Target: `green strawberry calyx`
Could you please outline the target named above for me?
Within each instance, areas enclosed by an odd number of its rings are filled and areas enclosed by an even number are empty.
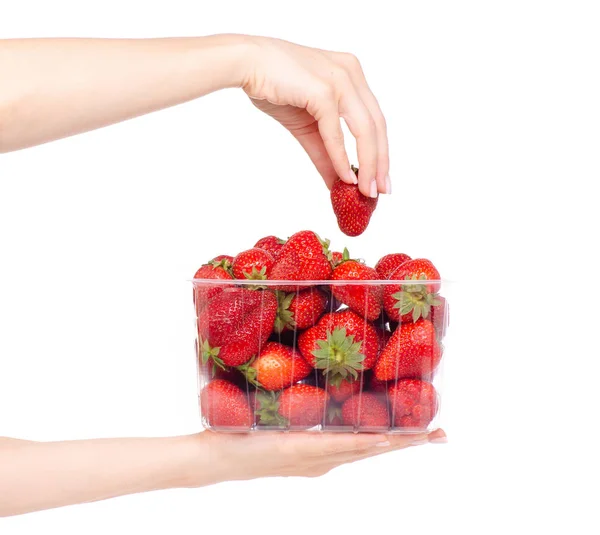
[[[251,272],[245,271],[243,273],[246,279],[251,280],[266,280],[267,278],[266,271],[268,266],[264,266],[259,270],[257,270],[256,266],[252,266]]]
[[[323,370],[323,375],[326,375],[330,384],[338,388],[342,380],[351,377],[358,379],[358,372],[364,370],[363,362],[366,356],[360,352],[362,346],[362,342],[354,342],[354,335],[348,335],[345,327],[332,329],[334,331],[328,331],[326,340],[317,340],[316,342],[318,349],[313,350],[312,354],[316,357],[315,368]]]
[[[280,333],[287,327],[291,329],[296,326],[296,324],[293,313],[289,309],[290,305],[296,294],[294,293],[286,293],[282,291],[277,291],[278,307],[274,328],[275,332]]]
[[[215,268],[221,268],[231,275],[232,275],[232,262],[225,258],[221,260],[213,260],[209,261],[207,265],[209,265]]]
[[[282,427],[286,427],[290,422],[278,412],[279,407],[278,394],[274,392],[258,392],[256,395],[256,406],[260,408],[254,412],[258,418],[257,423],[264,425]]]
[[[393,307],[399,309],[401,315],[412,313],[412,318],[415,323],[421,317],[426,318],[430,315],[432,307],[437,306],[441,304],[438,293],[428,292],[427,286],[423,284],[415,284],[413,285],[406,285],[398,292],[392,295],[396,302]],[[410,281],[427,280],[423,273],[420,277],[412,276],[405,279]]]
[[[327,419],[328,423],[334,422],[333,421],[337,418],[342,418],[342,411],[341,407],[332,405],[328,407],[327,414]]]
[[[241,365],[234,367],[245,377],[247,381],[255,387],[261,389],[263,388],[256,378],[257,374],[257,370],[250,365],[254,362],[256,358],[254,355],[249,361]]]
[[[212,373],[213,377],[216,373],[218,367],[219,368],[225,371],[227,369],[222,359],[218,357],[220,351],[220,347],[211,347],[207,340],[199,339],[197,344],[198,348],[198,357],[200,361],[203,365],[206,365],[210,362],[212,366]]]
[[[333,258],[332,253],[329,248],[330,246],[331,241],[328,239],[321,239],[319,235],[315,233],[315,235],[321,244],[322,246],[323,253],[326,257],[329,262],[331,262]]]

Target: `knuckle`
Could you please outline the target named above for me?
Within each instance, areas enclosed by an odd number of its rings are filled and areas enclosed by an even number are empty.
[[[341,62],[351,71],[360,71],[362,70],[360,62],[357,56],[351,53],[343,52],[340,55]]]

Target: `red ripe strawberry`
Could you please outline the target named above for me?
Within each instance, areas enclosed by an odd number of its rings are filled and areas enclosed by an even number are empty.
[[[428,318],[432,307],[440,304],[437,293],[440,287],[440,282],[424,284],[418,281],[429,280],[440,280],[440,273],[428,259],[414,259],[406,262],[390,275],[389,280],[414,281],[414,284],[385,285],[383,301],[386,312],[391,320],[405,322],[416,321],[421,317]]]
[[[326,280],[330,278],[332,270],[330,262],[331,254],[328,249],[329,241],[322,241],[313,231],[301,231],[290,237],[282,249],[279,257],[272,269],[270,278],[274,280],[304,281],[311,280]],[[294,291],[298,288],[293,285],[287,285],[278,288],[285,291]]]
[[[228,288],[209,301],[197,320],[199,336],[201,340],[201,358],[205,365],[211,358],[213,363],[219,365],[237,366],[246,363],[252,356],[257,354],[272,332],[277,310],[277,299],[272,292],[258,291],[242,288]]]
[[[375,328],[351,310],[345,310],[324,315],[315,326],[303,332],[298,339],[298,348],[307,362],[316,368],[323,370],[323,375],[327,375],[329,383],[338,386],[342,380],[351,377],[358,378],[359,372],[373,367],[377,359],[379,346],[379,341]]]
[[[389,427],[390,421],[387,405],[382,399],[381,395],[369,392],[364,392],[360,395],[351,397],[345,401],[342,407],[342,418],[344,424],[362,428],[385,428]]]
[[[395,271],[403,264],[411,259],[411,257],[405,254],[401,253],[396,253],[390,254],[384,256],[379,260],[375,266],[375,269],[379,275],[379,279],[388,279],[391,274]]]
[[[392,335],[388,343],[381,354],[374,368],[376,378],[383,381],[387,381],[397,378],[415,378],[428,377],[436,368],[441,358],[441,348],[437,340],[433,325],[429,320],[421,319],[414,323],[401,324]]]
[[[390,408],[393,420],[394,427],[411,428],[426,428],[435,416],[437,412],[438,407],[436,390],[431,383],[416,379],[404,379],[399,381],[389,389]]]
[[[358,185],[348,184],[338,179],[333,185],[331,191],[331,199],[333,210],[336,216],[339,228],[345,234],[349,236],[357,236],[363,233],[366,229],[368,225],[372,214],[377,206],[378,198],[372,198],[364,196],[358,189]],[[354,172],[358,175],[358,169],[353,167]]]
[[[253,423],[253,417],[247,399],[246,394],[237,386],[223,379],[215,379],[203,388],[201,392],[200,398],[202,413],[209,426],[216,427],[250,429]]]
[[[333,285],[332,292],[335,297],[354,311],[368,320],[373,321],[381,315],[383,288],[378,285]],[[376,280],[379,278],[377,272],[373,269],[358,261],[349,259],[348,249],[345,249],[342,262],[333,270],[331,279],[336,281],[355,280]]]
[[[279,390],[286,388],[308,376],[312,370],[312,368],[299,353],[292,348],[276,342],[267,342],[264,346],[258,357],[252,361],[250,365],[244,365],[243,371],[250,382],[258,386],[263,389],[271,391]]]
[[[285,242],[286,241],[274,236],[268,236],[260,239],[254,246],[255,248],[259,248],[264,250],[268,252],[273,256],[274,260],[277,260]]]
[[[277,292],[278,300],[278,310],[274,330],[278,333],[292,330],[305,329],[314,325],[319,319],[327,308],[328,298],[322,291],[312,288],[308,288],[296,293]]]
[[[282,391],[278,399],[279,404],[278,413],[288,420],[290,426],[297,427],[312,427],[323,423],[326,405],[329,401],[329,394],[321,388],[314,386],[303,384],[296,384]]]
[[[214,279],[231,280],[233,278],[229,270],[230,266],[224,259],[219,260],[213,259],[199,268],[194,275],[194,279]],[[200,314],[201,310],[205,307],[207,302],[225,289],[226,286],[222,286],[210,283],[195,282],[193,295],[196,313]]]
[[[257,248],[253,248],[239,253],[234,259],[232,265],[232,270],[233,276],[237,279],[264,280],[268,278],[275,261],[272,255],[264,249]]]
[[[348,398],[356,395],[360,392],[361,386],[361,378],[360,375],[358,379],[350,378],[341,380],[339,386],[336,386],[331,383],[327,384],[327,390],[333,400],[340,403],[344,402]]]
[[[331,253],[331,264],[333,269],[342,262],[343,258],[343,254],[344,253],[335,251]]]

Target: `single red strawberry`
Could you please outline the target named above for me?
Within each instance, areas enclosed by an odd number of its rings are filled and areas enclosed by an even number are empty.
[[[373,321],[381,315],[383,290],[382,286],[376,285],[332,285],[332,293],[336,298],[358,314],[369,321]],[[379,277],[375,270],[358,261],[349,259],[349,253],[345,248],[342,261],[333,271],[331,279],[335,281],[344,281],[377,280]]]
[[[441,358],[442,351],[437,339],[433,325],[429,320],[421,319],[416,322],[401,324],[392,335],[388,343],[381,354],[374,368],[376,378],[383,381],[399,378],[417,378],[428,377],[436,368]]]
[[[344,425],[349,425],[360,428],[388,428],[390,424],[388,409],[386,403],[379,394],[370,392],[363,392],[361,395],[350,397],[342,404],[342,417]]]
[[[253,248],[239,253],[234,259],[232,263],[232,272],[235,279],[264,280],[268,278],[275,261],[272,255],[264,249],[257,248]]]
[[[440,304],[437,293],[440,287],[440,282],[424,283],[420,281],[434,280],[438,281],[440,277],[439,272],[429,260],[423,259],[414,259],[406,262],[390,275],[389,280],[405,281],[403,284],[391,284],[385,286],[383,300],[385,310],[391,320],[405,322],[416,321],[421,317],[426,318],[430,317],[431,308]]]
[[[438,409],[437,394],[433,385],[429,382],[416,379],[404,379],[399,381],[389,389],[390,409],[394,426],[404,428],[426,428],[436,415]]]
[[[335,251],[331,253],[331,264],[333,269],[342,262],[343,258],[343,254],[344,253]]]
[[[375,269],[378,273],[380,279],[388,279],[391,274],[403,264],[411,259],[411,257],[405,254],[401,253],[395,253],[393,254],[389,254],[384,256],[379,260],[375,266]]]
[[[357,236],[361,234],[366,230],[373,212],[376,208],[378,199],[365,196],[358,190],[358,185],[348,184],[338,179],[333,185],[330,193],[333,210],[336,216],[339,228],[345,234],[349,236]],[[358,175],[358,169],[353,167],[354,172]]]
[[[322,241],[313,231],[301,231],[290,237],[281,250],[279,257],[272,269],[270,278],[274,280],[306,281],[313,280],[326,280],[330,278],[332,270],[330,262],[331,254],[328,248],[329,240]],[[283,285],[279,289],[286,291],[297,291],[297,285]]]
[[[218,365],[238,366],[248,361],[252,356],[257,354],[272,332],[277,310],[277,299],[273,292],[252,290],[243,288],[228,288],[209,301],[197,320],[198,332],[201,341],[202,361],[205,365],[209,360]]]
[[[327,385],[327,390],[333,400],[337,402],[341,403],[350,397],[357,395],[361,389],[361,378],[360,375],[357,379],[351,378],[341,380],[339,386],[329,383]]]
[[[297,351],[292,348],[276,342],[267,342],[256,359],[252,360],[250,364],[242,365],[241,370],[251,383],[265,390],[274,391],[286,388],[308,376],[313,369]]]
[[[315,326],[304,331],[298,338],[298,348],[307,362],[316,368],[323,370],[323,375],[327,375],[328,383],[338,386],[343,379],[352,377],[357,379],[360,371],[372,368],[377,360],[379,345],[378,335],[374,327],[352,311],[348,309],[341,311],[324,315]]]
[[[288,420],[290,426],[295,427],[312,427],[323,423],[325,413],[325,409],[329,401],[329,394],[321,388],[305,384],[296,384],[282,391],[278,400],[279,404],[278,413]]]
[[[278,333],[286,331],[305,329],[314,325],[324,313],[327,307],[328,301],[327,295],[320,290],[311,287],[298,292],[286,293],[281,291],[277,292],[278,300],[278,310],[274,330]]]
[[[265,250],[271,254],[275,260],[277,260],[285,242],[286,241],[274,236],[267,236],[260,239],[253,247],[258,248]]]
[[[230,280],[234,278],[230,272],[230,264],[227,264],[224,259],[215,261],[214,259],[199,268],[194,275],[194,279],[199,281],[193,282],[193,297],[197,315],[204,309],[208,301],[224,290],[228,286],[211,283],[200,282],[200,280]]]
[[[253,425],[253,416],[248,403],[246,395],[239,387],[223,379],[215,379],[205,386],[201,392],[200,398],[202,414],[208,426],[213,427],[248,429]]]

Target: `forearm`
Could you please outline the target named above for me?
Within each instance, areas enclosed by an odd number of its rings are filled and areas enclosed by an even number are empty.
[[[165,438],[132,438],[53,442],[43,443],[0,438],[0,516],[7,516],[67,505],[94,501],[129,494],[169,488],[208,485],[221,479],[215,468],[219,464],[211,461],[211,453],[202,435]]]
[[[221,35],[195,38],[144,39],[28,39],[0,40],[0,153],[14,150],[90,130],[191,100],[222,88],[243,85],[251,45],[247,36]]]

